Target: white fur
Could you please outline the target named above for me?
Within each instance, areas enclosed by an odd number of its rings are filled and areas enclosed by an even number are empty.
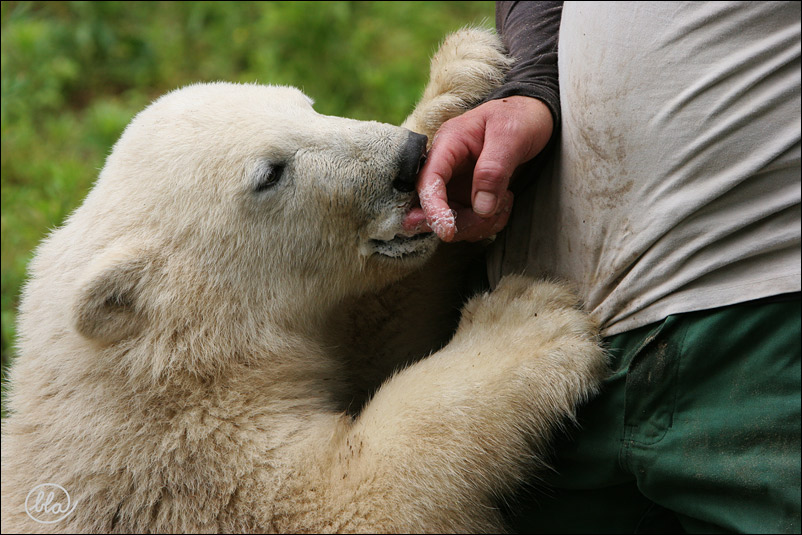
[[[333,532],[498,531],[502,526],[493,499],[517,485],[538,463],[551,432],[595,387],[604,367],[593,324],[576,306],[575,298],[559,286],[509,276],[493,293],[476,297],[465,306],[455,336],[443,349],[391,375],[392,368],[437,346],[451,326],[440,316],[419,329],[402,318],[445,309],[428,274],[414,275],[435,250],[432,237],[401,248],[406,256],[379,255],[375,244],[397,234],[413,196],[395,191],[391,185],[408,132],[400,127],[319,115],[304,95],[294,88],[220,83],[191,86],[166,95],[138,115],[120,138],[85,203],[37,249],[20,314],[20,353],[11,371],[10,416],[4,423],[2,450],[2,532]],[[503,77],[504,62],[496,39],[472,30],[450,39],[433,62],[433,82],[407,125],[431,135],[438,124],[465,109],[453,102],[475,102]],[[22,506],[29,491],[41,483],[61,484],[77,503],[73,513],[57,524],[36,524]],[[257,193],[255,186],[270,166],[284,166],[278,184]],[[367,380],[384,383],[360,412],[351,403],[370,394]],[[358,348],[384,346],[376,354],[356,354]],[[369,325],[378,336],[342,326]],[[417,298],[416,309],[401,305]]]

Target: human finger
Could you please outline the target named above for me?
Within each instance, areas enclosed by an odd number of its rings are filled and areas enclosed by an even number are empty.
[[[475,212],[481,217],[489,217],[495,214],[501,207],[499,200],[508,188],[512,175],[519,166],[534,157],[543,147],[551,135],[553,128],[551,115],[547,107],[540,101],[526,97],[511,97],[488,102],[481,107],[487,118],[482,148],[475,165],[472,182],[471,203]]]
[[[453,241],[477,241],[491,237],[501,231],[506,225],[510,216],[513,200],[513,194],[507,190],[501,194],[498,210],[495,215],[488,217],[484,217],[477,215],[472,207],[462,207],[456,209],[456,231]]]
[[[419,175],[417,187],[421,205],[427,217],[428,226],[444,241],[451,241],[456,233],[456,222],[455,215],[450,205],[446,186],[455,176],[456,171],[475,161],[481,151],[484,134],[484,126],[483,119],[469,112],[444,123],[436,135],[424,166]]]

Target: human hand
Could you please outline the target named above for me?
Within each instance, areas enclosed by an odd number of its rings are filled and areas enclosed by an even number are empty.
[[[513,96],[487,102],[444,123],[435,136],[426,162],[418,178],[417,187],[422,208],[411,211],[404,224],[410,229],[432,229],[443,241],[475,241],[494,235],[506,225],[512,204],[512,193],[507,189],[514,170],[538,154],[548,142],[553,130],[552,114],[545,104],[537,99],[521,96]]]

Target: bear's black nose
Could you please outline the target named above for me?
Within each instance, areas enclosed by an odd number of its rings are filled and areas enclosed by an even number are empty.
[[[425,161],[427,136],[412,132],[410,132],[407,141],[401,151],[399,162],[398,173],[392,183],[393,188],[401,192],[407,193],[415,190],[416,179],[419,171]]]

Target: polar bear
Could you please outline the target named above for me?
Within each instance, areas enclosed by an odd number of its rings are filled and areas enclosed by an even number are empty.
[[[405,317],[426,315],[425,307],[410,311],[389,298],[411,287],[420,298],[420,275],[438,247],[435,235],[411,232],[405,222],[415,197],[414,180],[428,139],[440,123],[476,101],[501,79],[507,61],[493,35],[471,29],[448,39],[434,59],[431,83],[405,128],[319,115],[303,92],[287,87],[219,83],[194,85],[167,94],[137,115],[118,140],[86,201],[37,250],[21,305],[19,355],[11,371],[10,416],[4,421],[2,451],[2,528],[4,532],[496,532],[504,528],[494,501],[538,467],[552,429],[571,416],[577,403],[595,391],[605,366],[594,325],[563,287],[515,276],[465,303],[454,336],[438,350],[400,369],[392,348],[385,364],[368,355],[343,359],[351,349],[343,322],[381,321],[401,335],[373,338],[374,345],[421,335],[406,330]],[[349,361],[384,370],[380,387],[354,409],[354,392],[361,391]]]

